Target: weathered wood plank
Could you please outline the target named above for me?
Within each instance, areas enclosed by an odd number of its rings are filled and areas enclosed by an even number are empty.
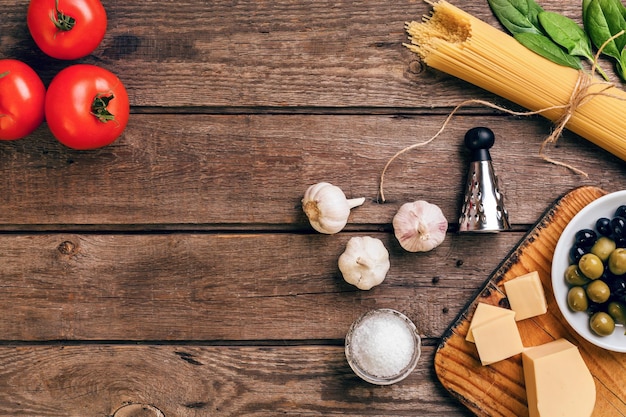
[[[421,68],[415,55],[401,44],[408,40],[404,28],[405,22],[419,19],[431,9],[426,2],[407,0],[390,3],[384,0],[350,1],[296,1],[284,0],[268,2],[223,0],[207,2],[189,1],[172,4],[167,1],[104,1],[109,16],[109,26],[103,43],[92,55],[79,61],[101,65],[117,73],[127,86],[133,106],[163,107],[200,107],[260,106],[279,107],[305,106],[322,107],[368,107],[427,108],[455,105],[468,98],[499,99],[477,88],[443,74]],[[44,57],[30,37],[25,20],[28,1],[3,0],[0,4],[4,15],[1,30],[0,58],[11,57],[24,60],[37,68],[46,83],[68,63]],[[456,5],[494,25],[498,25],[486,2],[459,0]],[[546,9],[562,12],[580,21],[580,2],[561,2],[553,0],[541,2]]]
[[[585,187],[568,194],[555,205],[494,273],[463,314],[444,335],[435,357],[435,371],[443,385],[452,392],[479,417],[505,416],[528,416],[521,355],[487,366],[482,366],[476,348],[465,340],[472,316],[479,302],[500,306],[506,297],[504,282],[536,270],[544,288],[548,290],[546,294],[547,313],[518,322],[520,336],[524,347],[538,346],[563,337],[577,346],[595,381],[598,391],[593,416],[604,417],[623,417],[626,413],[626,372],[626,358],[623,354],[609,351],[593,345],[577,334],[566,322],[551,291],[552,287],[551,266],[555,247],[562,232],[572,218],[586,205],[605,194],[596,188]]]
[[[343,281],[336,262],[352,232],[333,236],[284,234],[186,234],[134,235],[99,234],[1,235],[2,265],[0,272],[0,340],[38,341],[55,340],[124,340],[128,341],[163,340],[336,340],[344,337],[352,321],[369,309],[384,307],[394,308],[407,314],[425,337],[439,337],[484,281],[521,237],[520,233],[472,236],[451,235],[440,247],[430,253],[414,254],[404,252],[391,235],[383,233],[367,234],[382,239],[390,253],[391,268],[383,284],[369,291],[361,291]]]
[[[430,7],[422,1],[201,1],[166,2],[105,0],[110,24],[103,44],[85,62],[104,66],[119,75],[129,90],[133,113],[126,134],[112,146],[92,152],[73,152],[56,143],[44,126],[25,140],[0,144],[0,248],[0,416],[109,416],[127,402],[153,404],[168,416],[223,416],[328,415],[333,416],[470,415],[439,386],[432,368],[434,343],[498,264],[555,198],[580,185],[596,185],[610,191],[626,188],[625,163],[568,132],[551,155],[591,174],[586,179],[544,162],[536,155],[551,126],[541,118],[510,118],[477,107],[463,112],[433,144],[403,156],[390,167],[385,188],[388,204],[377,204],[378,178],[385,163],[397,150],[435,134],[450,108],[471,97],[509,104],[468,84],[423,67],[405,47],[404,21],[420,18]],[[489,126],[499,135],[492,155],[516,232],[480,236],[450,236],[442,246],[427,254],[403,253],[389,231],[392,216],[402,202],[423,198],[441,206],[454,228],[462,196],[467,157],[461,145],[464,131],[479,124]],[[364,311],[380,307],[397,308],[414,320],[428,344],[417,371],[405,382],[389,387],[375,387],[359,381],[346,364],[340,344],[351,322]],[[307,185],[326,180],[341,186],[351,196],[367,196],[366,204],[353,212],[348,228],[336,237],[312,234],[299,205]],[[366,293],[344,283],[335,264],[349,237],[359,234],[379,236],[390,249],[392,268],[384,285]],[[0,58],[20,58],[35,67],[46,83],[68,63],[47,58],[35,47],[24,21],[28,0],[0,0],[4,18],[0,30]],[[541,5],[580,20],[580,2],[547,0]],[[486,2],[459,0],[454,3],[496,25]]]
[[[388,116],[260,115],[134,115],[125,134],[113,145],[91,152],[71,151],[56,142],[43,125],[31,138],[0,144],[0,173],[5,191],[0,194],[0,224],[3,229],[30,228],[34,225],[208,225],[212,227],[241,224],[306,229],[309,225],[299,205],[307,186],[320,181],[329,181],[339,186],[350,196],[367,198],[366,204],[353,211],[351,225],[388,225],[400,204],[423,198],[440,206],[451,223],[456,223],[463,195],[468,155],[461,144],[466,130],[477,125],[491,126],[497,136],[492,156],[512,222],[516,224],[532,224],[557,197],[580,185],[597,185],[609,191],[626,188],[626,173],[623,162],[586,141],[570,134],[560,139],[558,148],[549,150],[550,156],[588,172],[589,179],[543,161],[538,155],[540,143],[551,127],[541,120],[491,116],[459,116],[433,143],[403,155],[390,166],[385,183],[386,205],[377,204],[379,178],[386,161],[404,147],[430,138],[441,126],[444,116],[392,117]]]
[[[404,381],[393,386],[379,387],[361,381],[352,372],[345,359],[342,346],[316,346],[216,347],[192,345],[172,346],[147,345],[139,346],[95,344],[75,346],[0,346],[0,415],[5,416],[109,416],[126,403],[150,404],[168,417],[223,416],[294,416],[313,415],[336,416],[467,416],[471,415],[447,395],[438,384],[432,368],[433,347],[425,347],[417,369]]]

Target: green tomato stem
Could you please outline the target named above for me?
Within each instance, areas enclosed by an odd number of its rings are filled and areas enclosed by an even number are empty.
[[[60,11],[58,6],[59,0],[55,0],[55,14],[50,16],[52,21],[57,28],[61,31],[68,31],[72,29],[77,21],[72,17],[67,15]]]
[[[91,110],[91,114],[97,118],[100,122],[105,123],[111,121],[115,121],[115,116],[108,111],[107,107],[110,101],[114,99],[114,95],[112,93],[108,95],[103,93],[96,95],[92,103]]]

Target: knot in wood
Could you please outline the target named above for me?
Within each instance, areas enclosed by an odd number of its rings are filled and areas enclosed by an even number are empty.
[[[128,404],[121,407],[114,413],[112,417],[165,417],[165,415],[157,408],[153,406],[145,404],[135,404]]]
[[[59,252],[65,255],[71,255],[75,252],[76,248],[76,244],[68,240],[63,242],[59,244],[58,248],[57,248]]]
[[[424,67],[421,61],[415,60],[414,60],[409,63],[408,70],[408,72],[414,75],[418,75],[424,71]]]

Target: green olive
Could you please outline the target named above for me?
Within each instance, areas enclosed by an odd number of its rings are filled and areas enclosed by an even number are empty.
[[[590,319],[590,327],[597,335],[602,336],[607,336],[612,334],[615,328],[615,323],[612,317],[608,314],[604,312],[596,312]]]
[[[626,306],[622,303],[613,301],[608,304],[607,312],[608,310],[609,315],[613,318],[616,323],[624,325],[626,324]]]
[[[600,277],[604,272],[604,266],[602,260],[596,255],[592,253],[585,253],[580,259],[578,265],[581,272],[588,278],[592,279],[596,279]]]
[[[574,311],[586,311],[588,308],[588,298],[584,288],[580,286],[576,286],[569,289],[567,297],[568,306]]]
[[[604,281],[600,280],[594,280],[586,287],[586,291],[587,295],[591,301],[598,303],[602,303],[606,302],[609,298],[611,293],[608,285]]]
[[[609,269],[613,274],[618,275],[622,275],[626,273],[626,248],[618,248],[611,252],[608,262]]]
[[[565,280],[568,285],[573,286],[581,286],[587,284],[590,280],[582,274],[576,264],[572,264],[566,269],[565,274]]]
[[[612,252],[615,250],[616,246],[615,242],[611,239],[605,236],[601,236],[592,247],[590,251],[592,253],[599,257],[603,262],[606,262]]]

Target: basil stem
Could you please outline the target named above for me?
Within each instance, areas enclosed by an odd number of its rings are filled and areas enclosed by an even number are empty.
[[[545,35],[532,33],[519,33],[514,35],[515,39],[527,48],[549,60],[558,64],[576,69],[583,69],[579,58],[568,54],[557,44]]]

